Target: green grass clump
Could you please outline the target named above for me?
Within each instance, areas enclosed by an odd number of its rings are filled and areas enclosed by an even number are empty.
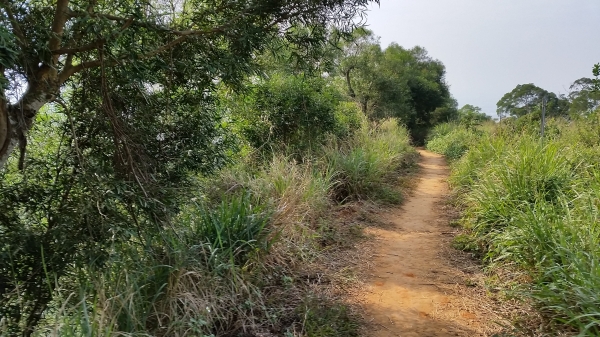
[[[49,312],[36,335],[65,336],[112,336],[116,335],[133,336],[219,336],[235,333],[241,325],[250,330],[259,330],[270,323],[265,317],[264,295],[257,282],[263,278],[262,260],[269,251],[273,238],[271,230],[271,214],[265,210],[263,205],[255,205],[248,195],[238,195],[224,200],[220,205],[213,207],[191,201],[177,220],[177,227],[165,228],[160,237],[148,236],[136,245],[126,244],[115,244],[108,253],[108,259],[102,268],[96,268],[90,265],[77,275],[73,275],[72,284],[68,287],[55,289],[54,309]]]
[[[472,129],[470,129],[458,124],[441,124],[435,127],[430,134],[427,141],[426,146],[429,150],[443,155],[451,161],[455,161],[465,154],[471,145],[479,137],[479,132]]]
[[[376,200],[392,203],[397,203],[401,201],[401,195],[394,187],[395,177],[397,177],[400,170],[411,160],[407,158],[415,152],[410,146],[408,132],[394,120],[387,120],[380,125],[371,129],[363,127],[362,132],[356,135],[352,143],[339,146],[334,145],[327,148],[325,158],[330,171],[334,172],[335,185],[333,189],[334,199],[340,202],[365,199]]]
[[[194,203],[184,214],[181,220],[191,229],[187,237],[194,238],[192,244],[202,245],[209,253],[211,265],[215,266],[227,263],[244,266],[253,254],[267,253],[270,247],[269,231],[267,227],[270,221],[270,215],[264,209],[263,205],[254,205],[249,195],[244,194],[224,199],[216,209],[212,209],[205,204]]]
[[[536,302],[543,313],[559,323],[573,327],[586,336],[600,336],[600,225],[599,209],[600,191],[600,167],[598,163],[600,136],[589,130],[587,123],[576,122],[569,124],[556,120],[549,122],[555,129],[551,136],[540,139],[534,126],[521,128],[516,133],[513,126],[502,126],[478,138],[478,142],[472,143],[464,156],[453,165],[451,181],[457,198],[465,209],[463,222],[470,233],[455,241],[456,247],[471,250],[476,247],[491,267],[509,266],[529,275],[532,282],[521,288],[523,292]]]

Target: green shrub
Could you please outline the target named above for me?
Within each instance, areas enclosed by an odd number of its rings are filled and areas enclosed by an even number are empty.
[[[321,78],[299,77],[291,75],[275,75],[269,79],[253,85],[236,112],[242,124],[242,132],[253,147],[265,151],[285,152],[298,155],[322,143],[327,134],[333,133],[336,126],[336,107],[339,101],[337,92]],[[337,116],[343,115],[340,110]]]
[[[443,155],[452,162],[458,159],[464,154],[480,135],[476,130],[468,129],[462,125],[443,124],[435,127],[431,134],[431,136],[426,144],[427,148],[432,151]]]
[[[245,194],[224,199],[218,208],[212,209],[204,203],[193,203],[181,217],[182,225],[189,226],[190,232],[187,237],[191,246],[198,245],[210,252],[210,266],[221,266],[226,263],[244,266],[253,255],[268,252],[271,243],[267,226],[270,220],[270,215],[265,210],[263,206],[253,204],[251,198]]]
[[[354,135],[356,131],[360,129],[362,121],[362,114],[356,103],[352,102],[341,102],[336,106],[335,113],[335,124],[334,133],[337,138],[341,139],[345,139],[350,137]]]
[[[437,138],[445,136],[453,131],[457,128],[459,127],[459,125],[455,123],[441,123],[443,124],[438,124],[432,128],[429,132],[427,136],[427,141]]]
[[[364,126],[362,131],[356,135],[352,146],[331,146],[326,149],[326,159],[329,166],[335,174],[334,199],[340,202],[351,200],[373,199],[396,203],[400,201],[401,197],[398,191],[394,190],[394,180],[408,155],[413,152],[409,144],[409,137],[406,129],[398,125],[395,120],[390,119],[385,121],[377,128],[370,130]]]

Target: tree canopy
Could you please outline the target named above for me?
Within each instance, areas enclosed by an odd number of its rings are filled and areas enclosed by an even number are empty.
[[[2,0],[0,4],[0,40],[10,41],[3,46],[0,62],[3,86],[0,92],[0,165],[4,165],[13,150],[19,145],[23,157],[26,146],[27,136],[41,107],[65,95],[65,89],[74,86],[77,78],[90,76],[92,72],[101,72],[105,84],[94,87],[99,92],[116,85],[107,81],[106,71],[119,72],[130,80],[128,84],[142,95],[146,95],[149,88],[163,88],[179,83],[186,92],[209,90],[215,81],[236,84],[251,70],[255,53],[263,50],[274,38],[292,41],[301,47],[321,43],[325,27],[332,24],[347,29],[355,25],[353,20],[370,0],[340,0],[242,1],[232,0],[152,1],[102,0],[14,1]],[[289,29],[300,25],[306,29]]]
[[[394,43],[383,50],[371,31],[362,30],[356,33],[355,38],[343,46],[344,52],[339,63],[339,73],[344,79],[349,96],[357,102],[365,114],[374,120],[387,117],[396,117],[412,131],[414,136],[417,130],[431,127],[435,121],[437,116],[434,112],[441,107],[454,105],[445,80],[445,67],[441,62],[430,57],[425,49],[421,47],[406,49]]]
[[[517,85],[512,91],[504,95],[497,103],[497,113],[500,118],[508,116],[518,117],[530,114],[541,109],[542,100],[546,99],[547,105],[546,115],[550,116],[556,116],[565,115],[568,110],[568,100],[563,97],[559,97],[555,94],[547,91],[530,83],[528,84]]]
[[[600,91],[600,63],[598,63],[594,65],[592,72],[594,77],[593,81],[595,90]]]
[[[482,123],[482,122],[491,120],[491,116],[490,116],[483,112],[481,108],[479,107],[468,104],[466,104],[458,110],[458,121],[469,128]]]
[[[595,89],[594,80],[589,78],[582,78],[575,81],[570,87],[570,91],[568,95],[569,103],[570,101],[569,113],[575,115],[588,114],[600,107],[600,92]]]

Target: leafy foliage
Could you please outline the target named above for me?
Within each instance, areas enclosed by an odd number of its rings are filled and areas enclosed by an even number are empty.
[[[276,40],[293,42],[299,52],[324,43],[326,28],[334,25],[347,32],[356,25],[353,18],[364,10],[370,0],[296,0],[289,2],[220,0],[216,1],[195,0],[179,4],[136,2],[116,0],[93,1],[81,0],[77,1],[61,0],[57,1],[2,1],[1,27],[7,27],[16,39],[15,62],[3,62],[7,73],[11,74],[8,93],[15,94],[13,105],[4,100],[5,90],[0,91],[1,120],[10,119],[11,128],[0,128],[0,165],[4,164],[17,145],[26,146],[26,134],[31,129],[40,108],[65,92],[63,88],[73,86],[75,77],[83,72],[109,68],[125,68],[130,85],[141,85],[149,88],[180,86],[186,92],[210,92],[215,81],[239,86],[247,74],[255,70],[256,54],[265,51]],[[116,83],[88,88],[98,91],[116,87]],[[160,78],[170,80],[166,84]],[[29,90],[17,90],[24,87]]]
[[[267,80],[252,86],[250,93],[244,96],[244,100],[239,112],[244,127],[242,131],[250,142],[255,148],[280,149],[287,147],[291,153],[301,153],[324,140],[325,135],[334,131],[336,125],[335,112],[339,99],[336,91],[328,85],[323,79],[317,78],[276,75]]]
[[[497,103],[497,113],[499,117],[512,116],[519,117],[528,114],[536,113],[541,116],[541,102],[545,99],[547,103],[546,116],[558,116],[565,115],[568,109],[568,101],[563,97],[559,97],[555,94],[547,91],[532,84],[517,85],[511,92],[504,95]]]
[[[600,90],[600,78],[599,80],[600,74],[600,63],[596,64],[595,64],[593,68],[593,76],[595,77],[593,81],[594,82],[595,90]]]
[[[583,115],[588,114],[600,107],[600,92],[595,90],[594,79],[582,78],[575,81],[570,87],[570,91],[568,96],[570,103],[569,114],[572,116]]]
[[[434,127],[427,142],[427,149],[445,156],[449,161],[455,161],[461,158],[473,143],[478,140],[480,133],[479,131],[461,124],[449,124],[441,124]]]
[[[444,121],[454,112],[450,109],[435,113],[437,108],[453,105],[448,86],[445,82],[445,68],[442,63],[431,58],[423,47],[415,47],[411,49],[405,49],[396,44],[392,44],[383,51],[371,31],[361,30],[344,46],[344,54],[341,58],[338,72],[345,82],[348,93],[359,105],[364,114],[373,119],[382,119],[392,117],[396,117],[409,128],[414,138],[422,137],[422,130],[430,127],[437,121]]]
[[[18,55],[17,48],[15,44],[15,36],[9,30],[2,26],[0,28],[0,88],[6,89],[9,83],[4,73],[5,69],[13,67],[18,61]]]
[[[465,126],[466,128],[471,129],[485,121],[491,121],[491,117],[485,113],[481,111],[481,108],[468,104],[467,104],[458,110],[458,119],[459,123]]]

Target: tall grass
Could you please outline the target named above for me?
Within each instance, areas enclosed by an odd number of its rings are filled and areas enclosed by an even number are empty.
[[[72,288],[57,289],[55,308],[37,335],[66,336],[220,336],[242,331],[259,331],[268,327],[270,322],[265,317],[263,297],[259,288],[253,281],[261,272],[260,263],[262,255],[268,253],[272,237],[267,228],[270,216],[260,205],[253,205],[246,195],[231,197],[213,210],[205,205],[193,202],[184,210],[176,228],[164,230],[161,237],[147,237],[141,245],[125,244],[113,246],[102,268],[94,268],[91,263],[82,274],[74,275]]]
[[[448,159],[452,161],[459,159],[469,148],[481,133],[475,130],[466,128],[465,126],[458,124],[452,124],[448,123],[438,125],[433,128],[428,137],[426,144],[427,149],[437,153],[442,154]]]
[[[534,125],[529,126],[516,123],[498,127],[490,133],[480,135],[453,167],[451,180],[458,201],[464,209],[463,223],[469,231],[473,242],[469,247],[478,246],[492,270],[501,267],[527,273],[531,282],[524,284],[521,290],[536,302],[542,312],[553,320],[576,329],[582,336],[600,336],[600,220],[599,216],[600,184],[600,136],[590,128],[586,121],[568,123],[560,120],[551,120],[552,134],[541,140]]]
[[[390,119],[372,128],[363,127],[352,143],[343,145],[335,144],[326,149],[325,156],[326,163],[331,171],[335,172],[334,198],[341,202],[365,199],[383,200],[387,202],[396,203],[401,202],[401,196],[394,188],[394,179],[402,168],[407,166],[412,160],[412,156],[416,152],[410,147],[408,132],[394,120]]]
[[[399,201],[401,196],[393,186],[402,169],[410,165],[415,153],[410,146],[407,131],[392,120],[376,125],[366,123],[344,140],[331,141],[327,146],[298,162],[292,157],[276,153],[268,162],[239,162],[213,176],[199,180],[198,190],[182,208],[178,216],[165,222],[159,236],[152,237],[137,233],[114,233],[131,239],[117,241],[97,263],[90,263],[81,273],[68,276],[70,282],[61,282],[64,286],[56,289],[51,308],[40,324],[35,336],[192,336],[196,337],[254,335],[276,332],[288,336],[357,336],[357,325],[344,305],[320,298],[300,280],[306,266],[319,261],[322,254],[322,233],[334,231],[336,227],[326,228],[328,213],[340,203],[366,199],[378,202]]]

